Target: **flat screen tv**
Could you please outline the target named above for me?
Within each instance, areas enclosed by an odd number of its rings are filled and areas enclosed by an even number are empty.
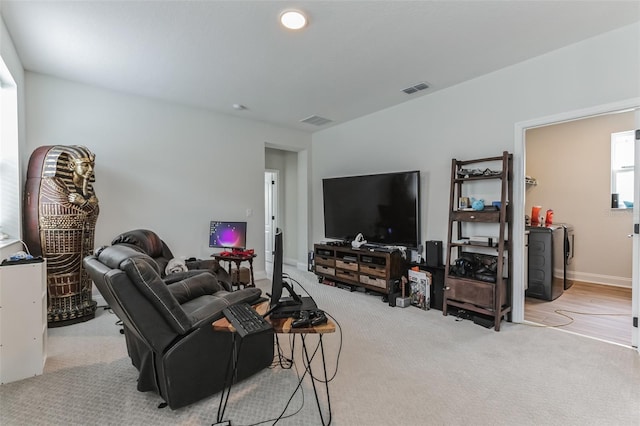
[[[209,243],[209,247],[216,248],[223,248],[242,249],[246,248],[247,222],[210,221]]]
[[[401,172],[332,178],[323,178],[323,193],[325,238],[352,241],[360,232],[369,244],[400,246],[418,248],[421,236],[420,223],[420,171]]]

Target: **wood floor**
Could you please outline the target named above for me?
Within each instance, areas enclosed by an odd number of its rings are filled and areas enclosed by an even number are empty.
[[[631,289],[575,281],[573,286],[553,301],[546,301],[533,298],[525,297],[525,320],[548,326],[554,326],[569,331],[629,346],[631,345],[632,323]]]

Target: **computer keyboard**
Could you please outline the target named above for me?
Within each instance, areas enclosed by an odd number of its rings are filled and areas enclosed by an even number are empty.
[[[248,335],[253,334],[272,329],[272,325],[267,321],[252,307],[246,303],[241,303],[226,307],[223,311],[223,313],[227,319],[236,330],[237,333],[243,338]]]

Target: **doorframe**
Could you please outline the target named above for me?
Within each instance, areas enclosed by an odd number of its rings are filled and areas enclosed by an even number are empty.
[[[525,280],[524,260],[525,206],[525,134],[528,129],[545,126],[628,110],[636,110],[636,126],[639,119],[640,98],[636,97],[613,103],[599,105],[585,109],[575,110],[515,123],[514,128],[514,148],[513,163],[514,167],[513,184],[514,193],[513,208],[513,257],[512,314],[512,321],[518,323],[524,322]],[[635,236],[633,260],[632,295],[632,316],[637,317],[640,311],[640,289],[638,273],[639,269],[638,250],[640,245],[637,241],[640,236]],[[640,350],[640,328],[635,327],[632,332],[632,345]],[[636,156],[636,168],[640,169],[638,162],[638,156]],[[639,203],[636,199],[634,206]]]
[[[269,255],[268,251],[273,252],[275,237],[275,230],[278,226],[279,208],[278,194],[279,180],[279,171],[276,169],[265,169],[265,182],[266,180],[267,174],[271,175],[271,180],[276,183],[271,185],[270,190],[265,190],[265,218],[269,213],[273,218],[271,221],[271,228],[270,237],[271,241],[269,245],[265,247],[265,260],[268,261],[273,257]],[[266,200],[269,196],[271,202],[267,204]],[[271,205],[271,212],[268,212],[269,204]],[[265,236],[265,246],[266,244],[266,234]]]

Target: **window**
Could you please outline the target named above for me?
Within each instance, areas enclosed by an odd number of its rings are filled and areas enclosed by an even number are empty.
[[[20,186],[17,119],[17,89],[16,84],[2,58],[0,56],[0,241],[5,234],[20,238]]]
[[[632,203],[634,199],[633,193],[634,187],[634,131],[626,131],[611,134],[611,168],[612,208],[628,208],[632,206],[627,203]],[[615,201],[617,198],[617,206]]]

